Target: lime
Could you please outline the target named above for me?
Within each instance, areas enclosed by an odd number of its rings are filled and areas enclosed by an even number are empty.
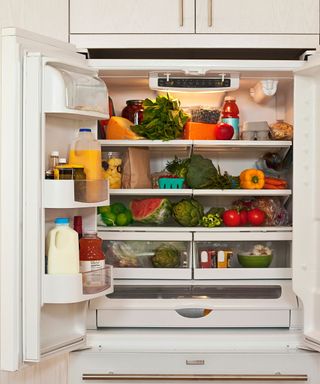
[[[129,221],[126,213],[119,213],[121,214],[117,215],[116,220],[116,224],[119,226],[125,226],[129,224]]]
[[[111,207],[111,212],[115,214],[116,215],[121,214],[119,213],[124,213],[127,209],[125,205],[119,202],[117,202],[112,204],[111,203],[110,209]]]
[[[133,219],[131,211],[128,209],[123,213],[127,216],[128,224],[129,224],[133,222]]]
[[[105,213],[101,213],[101,218],[104,223],[108,226],[115,226],[116,224],[116,217],[117,217],[114,213],[110,212],[103,212]]]
[[[107,213],[111,213],[111,207],[109,206],[101,206],[103,207],[98,207],[98,214]]]

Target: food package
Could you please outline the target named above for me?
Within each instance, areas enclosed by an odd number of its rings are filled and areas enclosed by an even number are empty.
[[[126,189],[151,188],[150,165],[150,154],[148,148],[139,148],[129,147],[126,152],[124,158],[123,164],[122,183],[122,188]]]
[[[216,124],[203,123],[199,122],[187,122],[184,127],[183,135],[184,139],[191,140],[215,140],[216,138]]]
[[[220,108],[209,106],[193,106],[191,107],[187,107],[183,108],[184,112],[185,112],[191,116],[191,121],[193,122],[204,123],[215,124],[219,121],[221,110],[220,112]]]
[[[268,226],[281,226],[288,225],[289,221],[289,217],[287,209],[283,205],[281,199],[277,197],[256,197],[252,203],[253,207],[261,209],[265,212],[266,216],[265,224]]]
[[[293,138],[293,127],[291,124],[287,123],[282,120],[277,120],[277,122],[273,124],[270,125],[270,135],[273,140],[292,140]]]

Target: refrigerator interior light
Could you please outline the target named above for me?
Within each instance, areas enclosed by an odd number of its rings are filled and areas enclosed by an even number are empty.
[[[250,95],[256,103],[263,103],[265,102],[275,95],[277,91],[278,81],[279,80],[275,80],[270,79],[266,80],[262,80],[258,82],[255,86],[250,89]]]
[[[239,73],[209,73],[211,72],[204,73],[200,71],[170,72],[166,72],[153,72],[149,73],[149,88],[153,90],[159,91],[179,93],[184,92],[211,93],[223,92],[235,90],[239,88]]]

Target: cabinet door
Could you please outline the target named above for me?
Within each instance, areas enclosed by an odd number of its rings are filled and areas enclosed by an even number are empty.
[[[319,34],[319,2],[316,0],[271,0],[267,1],[263,0],[244,0],[240,1],[236,0],[196,0],[196,33],[239,34]]]
[[[107,33],[111,34],[132,33],[194,33],[194,0],[162,0],[161,2],[154,0],[137,0],[133,1],[121,0],[70,0],[70,33],[87,34],[93,33],[102,34]]]

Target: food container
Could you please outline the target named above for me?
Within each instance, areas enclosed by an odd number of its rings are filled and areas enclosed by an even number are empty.
[[[238,260],[241,266],[247,268],[267,268],[271,264],[273,256],[272,254],[268,255],[253,255],[248,252],[240,254],[238,254]]]
[[[143,118],[143,109],[144,111],[143,104],[143,100],[127,100],[126,102],[126,106],[122,111],[122,117],[123,117],[129,120],[135,125],[137,125],[141,123]]]
[[[269,131],[270,133],[269,126],[267,122],[268,121],[260,121],[256,122],[244,122],[244,123],[241,129],[241,139],[244,140],[259,140],[257,141],[269,140]]]
[[[160,190],[161,189],[182,189],[184,181],[184,178],[174,178],[160,177],[158,181]]]
[[[63,164],[65,165],[59,165],[55,167],[54,172],[54,179],[59,180],[73,180],[71,179],[78,180],[84,180],[86,179],[86,175],[84,171],[84,167],[81,165],[67,164]]]
[[[292,140],[293,138],[293,127],[291,124],[287,123],[282,120],[277,120],[277,122],[275,123],[270,125],[270,134],[273,140]]]
[[[105,180],[109,180],[109,187],[112,189],[117,189],[121,188],[122,168],[122,154],[119,152],[106,152],[108,153],[103,153],[102,164],[103,172],[103,176]]]
[[[192,123],[193,122],[215,124],[219,121],[220,117],[220,108],[209,106],[190,106],[192,107],[187,107],[183,108],[184,112],[190,115]]]

